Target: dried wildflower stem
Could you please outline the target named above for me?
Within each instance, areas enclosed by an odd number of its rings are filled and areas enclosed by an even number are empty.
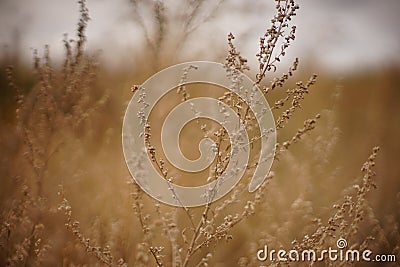
[[[86,32],[87,24],[90,19],[88,9],[86,5],[86,0],[79,0],[78,3],[80,7],[80,18],[78,23],[77,36],[78,34],[77,49],[76,61],[79,61],[83,54],[83,49],[86,42]]]
[[[366,162],[362,165],[361,172],[363,173],[363,177],[360,185],[354,185],[357,191],[356,195],[355,208],[350,211],[352,211],[351,218],[353,218],[348,228],[348,231],[343,236],[347,238],[357,233],[358,229],[358,225],[362,219],[364,212],[365,207],[364,207],[366,200],[366,194],[373,189],[378,188],[372,178],[377,175],[373,169],[376,163],[375,162],[379,151],[379,147],[374,147],[371,154]]]
[[[211,203],[207,203],[205,208],[203,212],[200,220],[195,230],[190,243],[182,266],[185,267],[188,265],[190,258],[198,249],[196,249],[194,248],[199,236],[201,228],[205,223],[207,219],[207,215],[210,209]]]
[[[188,208],[181,205],[185,211],[194,230],[192,238],[188,246],[187,252],[184,260],[182,266],[187,266],[191,257],[196,250],[193,250],[200,236],[200,231],[203,225],[205,224],[214,194],[212,194],[211,199],[206,205],[199,222],[196,227]],[[172,182],[172,178],[168,178],[168,171],[163,164],[165,164],[163,160],[157,160],[156,155],[156,150],[151,144],[151,125],[147,122],[145,126],[145,143],[148,148],[149,153],[151,159],[162,174],[165,179],[170,183]],[[225,170],[226,166],[221,167],[221,164],[226,163],[226,160],[221,158],[222,156],[220,152],[222,141],[227,132],[222,128],[215,134],[218,139],[216,142],[217,146],[217,158],[216,163],[214,169],[214,178],[219,177],[220,174]],[[188,95],[184,88],[181,88],[179,92],[184,92],[184,100],[187,99]],[[179,198],[171,186],[171,191],[174,195],[178,202]],[[141,220],[142,227],[146,227],[142,223],[144,222]],[[155,256],[154,252],[150,249],[153,256]],[[212,190],[216,190],[216,184]],[[159,264],[158,260],[156,264]]]
[[[190,258],[198,249],[195,249],[196,241],[197,243],[199,236],[200,238],[200,231],[203,226],[206,222],[211,205],[212,199],[206,204],[198,224],[194,231],[191,241],[188,247],[186,255],[182,266],[184,267],[188,265]],[[220,147],[221,141],[217,142],[217,155],[219,155]],[[214,176],[216,179],[217,168],[217,164],[216,162]],[[219,156],[217,157],[217,163],[218,161]]]
[[[188,1],[189,5],[187,9],[189,11],[184,13],[184,17],[181,17],[179,23],[183,24],[182,35],[178,40],[179,40],[176,45],[175,51],[180,51],[187,41],[191,34],[192,34],[202,25],[207,22],[214,17],[219,8],[225,0],[219,0],[207,14],[203,12],[205,7],[209,8],[212,2],[213,3],[217,1],[195,0],[197,1]]]
[[[318,113],[314,118],[305,120],[303,124],[304,126],[303,128],[299,128],[295,134],[290,140],[286,141],[281,144],[276,142],[274,158],[279,159],[280,154],[285,151],[289,151],[288,150],[291,145],[300,141],[303,136],[314,129],[316,124],[318,120],[322,116]]]
[[[16,106],[15,113],[17,121],[19,121],[19,111],[22,106],[24,102],[24,96],[20,87],[18,86],[17,85],[14,78],[14,67],[12,66],[7,66],[5,70],[6,74],[6,80],[7,78],[8,85],[15,93],[15,100]]]
[[[169,188],[174,197],[179,203],[182,208],[183,208],[193,227],[195,226],[195,224],[189,210],[186,206],[184,206],[179,197],[176,193],[172,185],[171,185],[173,178],[174,177],[168,177],[168,169],[165,168],[165,163],[163,159],[161,159],[157,160],[156,155],[156,150],[154,146],[152,146],[151,141],[151,127],[149,122],[148,121],[145,125],[145,134],[144,132],[145,143],[147,150],[150,155],[151,160],[156,166],[160,172],[166,180],[169,186]]]
[[[192,70],[197,70],[198,68],[198,67],[194,65],[190,65],[190,66],[184,68],[183,71],[179,84],[180,84],[177,89],[177,94],[181,94],[182,96],[182,102],[184,102],[188,100],[190,96],[190,95],[187,90],[185,84],[187,82],[189,73]]]
[[[152,3],[152,8],[151,12],[153,13],[155,20],[155,25],[156,31],[154,35],[150,37],[150,33],[149,29],[144,22],[145,20],[141,14],[140,5],[140,0],[129,0],[133,6],[133,12],[135,21],[137,22],[142,29],[147,44],[151,49],[154,56],[153,67],[158,68],[164,40],[167,36],[166,34],[166,30],[168,26],[168,22],[165,10],[165,6],[164,1],[157,0]]]
[[[212,215],[212,221],[215,221],[223,210],[227,209],[232,204],[240,202],[239,197],[245,190],[245,186],[242,184],[238,184],[233,191],[230,197],[222,202],[221,204],[214,208]]]
[[[363,175],[361,183],[353,186],[356,190],[355,196],[350,194],[345,195],[342,203],[333,205],[333,207],[336,211],[328,220],[326,225],[322,224],[320,219],[314,220],[318,223],[318,227],[311,236],[307,235],[304,236],[301,242],[294,240],[292,243],[295,249],[299,251],[320,247],[324,242],[327,237],[335,237],[335,235],[346,239],[347,240],[358,232],[358,225],[363,220],[366,198],[367,193],[377,186],[372,179],[376,174],[373,169],[379,149],[379,147],[374,147],[371,154],[361,168]]]
[[[261,199],[264,192],[265,187],[269,179],[267,179],[262,185],[255,195],[255,201],[253,202],[249,201],[245,204],[243,212],[239,215],[226,217],[224,223],[217,227],[214,233],[208,235],[205,240],[199,243],[201,235],[200,234],[203,228],[207,223],[208,214],[210,210],[211,206],[211,201],[207,204],[202,214],[202,216],[194,233],[191,241],[189,245],[183,266],[187,266],[188,263],[191,256],[205,246],[208,246],[212,241],[222,239],[220,238],[225,238],[228,240],[232,238],[228,233],[228,231],[244,219],[250,215],[254,213],[255,205],[259,204]],[[223,202],[221,206],[216,208],[214,213],[212,221],[214,221],[217,216],[222,209],[235,201],[235,197],[231,199]],[[221,147],[221,144],[224,139],[224,135],[227,133],[221,128],[222,133],[220,135],[216,135],[220,138],[217,143],[217,161],[221,156],[219,152]],[[219,176],[221,174],[215,168],[215,175]],[[237,189],[235,192],[239,192]],[[216,164],[217,169],[218,164]]]
[[[132,196],[134,200],[134,209],[139,221],[141,228],[143,232],[145,242],[148,247],[148,250],[153,257],[158,267],[159,266],[163,266],[160,255],[159,254],[160,250],[152,245],[152,243],[150,233],[151,229],[150,228],[145,221],[142,209],[143,208],[142,195],[143,194],[141,190],[137,184],[133,182],[129,183],[134,185],[134,193],[132,193]]]
[[[250,69],[248,65],[247,64],[247,59],[241,56],[240,52],[238,51],[233,43],[234,38],[236,37],[231,33],[229,33],[227,38],[228,42],[229,49],[228,51],[228,55],[225,60],[225,66],[229,68],[243,72]]]
[[[253,201],[247,201],[243,208],[243,212],[234,216],[228,215],[224,218],[224,222],[220,224],[220,225],[216,227],[214,232],[207,235],[205,240],[197,245],[193,250],[193,253],[201,249],[206,246],[209,246],[211,242],[220,240],[224,238],[228,241],[233,237],[227,233],[235,226],[246,218],[255,213],[255,208],[263,201],[261,201],[265,192],[266,185],[267,185],[273,176],[272,172],[270,174],[260,187],[256,192]],[[229,199],[227,202],[222,204],[222,207],[232,203]]]
[[[159,59],[159,55],[161,48],[163,42],[166,34],[165,29],[167,26],[167,22],[165,11],[165,7],[163,1],[154,1],[154,6],[153,8],[155,16],[157,23],[157,31],[155,51],[157,60]]]
[[[293,76],[293,73],[297,70],[299,63],[299,59],[297,58],[296,57],[292,64],[289,68],[286,74],[285,72],[281,77],[278,78],[278,77],[273,78],[273,79],[269,87],[263,87],[263,91],[266,96],[270,91],[271,91],[277,88],[282,88],[289,78]]]
[[[34,253],[34,249],[36,245],[38,240],[40,240],[39,235],[40,230],[44,228],[42,224],[33,224],[30,232],[27,237],[25,237],[21,244],[16,245],[15,248],[14,253],[7,258],[7,266],[18,266],[22,265],[26,266],[30,262],[30,258],[33,256],[37,256],[38,255]]]
[[[285,123],[287,123],[296,110],[300,109],[301,107],[301,102],[305,97],[305,95],[309,93],[309,88],[313,85],[315,84],[317,76],[318,75],[314,74],[312,76],[306,84],[304,84],[301,82],[297,82],[296,84],[296,88],[287,91],[288,98],[283,102],[286,102],[291,96],[292,98],[292,103],[291,107],[283,112],[281,116],[277,119],[276,125],[276,129],[278,130],[284,127]]]
[[[13,206],[9,212],[1,212],[1,216],[2,222],[0,228],[0,251],[5,253],[6,258],[7,266],[15,266],[28,263],[27,262],[32,255],[31,245],[35,243],[35,239],[39,239],[39,234],[36,230],[38,225],[43,225],[39,223],[36,224],[30,221],[29,214],[28,216],[29,210],[33,205],[36,209],[37,204],[36,200],[32,194],[30,188],[26,185],[26,181],[21,181],[23,182],[20,189],[20,198],[16,198]],[[28,234],[24,237],[22,241],[16,241],[19,243],[11,245],[11,241],[16,234],[17,236],[21,226],[22,228],[25,223],[29,223],[28,227],[30,227]]]
[[[260,84],[264,77],[267,71],[274,70],[275,72],[276,68],[275,63],[280,61],[281,56],[285,56],[286,50],[289,46],[291,41],[295,39],[295,34],[296,26],[292,26],[290,33],[286,36],[286,38],[284,34],[285,29],[289,26],[288,22],[290,21],[292,17],[296,15],[296,10],[300,7],[295,4],[294,0],[277,0],[276,5],[277,14],[271,21],[271,26],[266,32],[263,37],[260,38],[260,52],[256,55],[259,62],[259,72],[256,76],[256,84]],[[274,52],[276,48],[278,40],[282,37],[285,37],[285,42],[281,45],[281,50],[278,55],[274,56]]]
[[[177,238],[179,232],[177,228],[178,227],[176,223],[177,217],[177,209],[173,209],[172,213],[168,213],[164,216],[161,211],[161,207],[159,202],[156,202],[155,205],[156,211],[158,215],[161,219],[162,227],[167,234],[171,247],[171,259],[172,265],[173,267],[177,266],[181,266],[182,262],[181,256],[179,250],[179,246]]]
[[[160,256],[161,249],[159,248],[154,247],[150,247],[149,250],[155,260],[158,267],[162,267],[163,265],[162,261],[161,260],[161,254]]]
[[[144,19],[139,11],[139,5],[138,0],[133,0],[129,1],[131,2],[133,6],[134,18],[141,28],[142,28],[144,36],[147,44],[154,52],[155,48],[154,44],[150,37],[149,32],[145,24],[144,23],[145,20]]]
[[[189,35],[195,31],[204,23],[210,20],[215,14],[218,10],[219,6],[226,0],[218,0],[217,4],[215,6],[209,13],[205,14],[201,14],[201,7],[208,3],[204,0],[196,0],[198,1],[194,1],[193,0],[194,6],[187,16],[187,20],[184,24],[184,27],[182,40],[186,40]],[[200,19],[199,20],[196,24],[194,23],[196,19]],[[181,44],[185,43],[181,41],[180,44]]]
[[[110,247],[108,245],[103,248],[95,245],[91,245],[90,239],[85,237],[81,232],[80,225],[78,221],[72,219],[72,210],[71,206],[68,201],[64,195],[62,187],[58,194],[62,197],[62,202],[58,209],[63,211],[66,217],[66,221],[65,225],[68,230],[70,230],[80,243],[82,245],[83,245],[88,253],[93,255],[102,263],[108,266],[113,266],[113,258]]]
[[[192,238],[188,246],[186,255],[182,266],[187,266],[191,257],[195,252],[199,250],[200,247],[196,246],[196,245],[199,240],[202,227],[204,226],[207,220],[208,216],[213,200],[215,190],[217,190],[217,183],[215,183],[214,187],[211,189],[212,193],[210,200],[207,203],[202,213],[201,217],[197,226],[194,231]],[[226,132],[224,128],[220,128],[214,135],[218,138],[216,142],[216,152],[217,158],[214,169],[214,179],[217,179],[225,169],[227,165],[226,164],[226,159],[222,159],[222,154],[220,153],[221,149],[221,144],[225,138]],[[225,166],[219,166],[225,162]]]

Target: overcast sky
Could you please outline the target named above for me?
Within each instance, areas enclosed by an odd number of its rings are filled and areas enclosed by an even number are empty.
[[[287,58],[299,57],[303,60],[316,62],[325,67],[336,70],[347,70],[370,66],[381,66],[390,62],[399,62],[400,56],[400,0],[303,0],[300,4],[300,9],[295,20],[298,29],[296,41]],[[25,59],[32,56],[30,48],[42,48],[44,44],[50,44],[52,55],[59,56],[63,49],[61,41],[65,32],[73,36],[79,14],[76,1],[64,0],[0,0],[0,44],[3,49],[17,49]],[[186,52],[196,53],[197,59],[211,59],[207,53],[211,53],[216,45],[226,44],[226,36],[231,30],[237,37],[237,41],[244,55],[251,59],[257,51],[258,41],[272,15],[272,0],[256,1],[226,0],[223,6],[219,8],[214,18],[201,26],[186,45],[186,50],[181,53],[183,58]],[[88,30],[89,48],[102,49],[104,58],[116,64],[126,57],[128,52],[132,56],[143,48],[143,34],[133,18],[132,6],[128,0],[87,0],[91,18]],[[171,13],[180,12],[179,0],[166,5]],[[18,38],[19,48],[14,45]]]

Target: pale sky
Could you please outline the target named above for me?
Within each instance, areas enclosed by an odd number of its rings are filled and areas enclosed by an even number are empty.
[[[304,0],[300,3],[300,9],[293,23],[298,26],[297,38],[287,56],[289,62],[296,56],[307,62],[316,62],[323,67],[334,70],[349,70],[372,66],[377,67],[393,62],[400,62],[400,0]],[[56,0],[0,0],[0,46],[4,49],[18,49],[24,58],[32,57],[30,48],[40,48],[49,43],[53,57],[61,56],[63,49],[61,41],[65,32],[73,36],[78,16],[78,6],[76,1]],[[226,35],[232,31],[237,37],[236,41],[243,54],[252,62],[258,47],[258,40],[272,16],[272,0],[256,0],[247,1],[233,0],[225,0],[224,4],[217,11],[214,18],[200,26],[189,39],[181,54],[182,59],[189,53],[200,60],[208,60],[212,58],[216,47],[226,48]],[[88,30],[89,49],[103,49],[103,58],[116,66],[128,56],[134,57],[143,50],[143,34],[133,18],[132,6],[128,0],[87,0],[91,18]],[[178,1],[166,1],[166,7],[171,14],[179,14],[183,12]],[[19,47],[15,48],[12,41],[16,39],[16,32],[19,33]],[[146,19],[147,14],[142,15]]]

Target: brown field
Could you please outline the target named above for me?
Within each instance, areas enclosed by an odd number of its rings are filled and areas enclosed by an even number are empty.
[[[153,46],[143,45],[143,54],[135,61],[143,68],[112,68],[94,52],[86,49],[87,11],[83,0],[75,41],[64,40],[65,54],[60,64],[51,58],[51,46],[34,53],[33,66],[16,60],[16,55],[5,55],[0,63],[0,212],[0,266],[288,266],[308,266],[311,262],[261,262],[257,260],[257,251],[267,245],[271,249],[323,250],[329,247],[336,248],[336,240],[345,238],[350,249],[371,250],[375,254],[394,254],[398,262],[378,264],[381,266],[398,266],[400,258],[400,172],[398,156],[400,152],[400,66],[395,64],[351,72],[341,77],[319,68],[317,64],[302,65],[280,84],[272,77],[280,77],[282,71],[267,70],[258,82],[261,88],[272,88],[265,94],[276,119],[278,144],[276,157],[269,177],[256,193],[247,193],[247,185],[253,171],[250,167],[236,188],[222,199],[205,207],[191,208],[176,208],[157,202],[140,190],[128,172],[122,151],[121,135],[124,112],[133,94],[130,90],[134,84],[141,84],[158,70],[179,62],[169,53],[174,47],[157,47],[169,33],[164,31],[163,8],[155,2],[153,11],[159,35]],[[243,71],[246,63],[234,49],[240,38],[230,39],[215,60]],[[158,138],[161,124],[156,123],[166,116],[161,106],[151,117],[152,135],[156,149],[156,168],[163,157]],[[202,136],[198,130],[182,132],[181,141],[189,158],[197,156],[197,142]],[[373,266],[378,263],[327,261],[313,263],[317,266]],[[179,103],[182,96],[173,91],[165,103]],[[315,84],[307,84],[314,71],[319,75]],[[245,71],[251,77],[256,77],[257,69]],[[299,97],[300,107],[293,104],[294,97]],[[246,119],[251,132],[252,116]],[[197,94],[188,87],[190,98]],[[281,1],[281,5],[291,5],[292,1]],[[219,126],[210,123],[212,132]],[[195,54],[185,60],[199,59]],[[290,23],[289,30],[281,33],[290,37]],[[288,119],[280,119],[287,110]],[[180,183],[188,178],[182,173]],[[283,105],[273,104],[283,99]],[[229,149],[218,160],[228,155]],[[199,174],[196,179],[207,178]],[[226,138],[220,142],[226,145]]]

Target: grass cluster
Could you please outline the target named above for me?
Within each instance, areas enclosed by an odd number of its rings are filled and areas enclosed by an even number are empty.
[[[172,207],[158,202],[146,195],[130,177],[123,158],[121,143],[121,126],[127,102],[140,87],[131,85],[141,83],[157,69],[178,62],[166,51],[173,50],[168,44],[173,27],[164,2],[131,1],[136,19],[143,31],[147,58],[141,64],[151,61],[154,65],[129,73],[122,70],[111,70],[99,60],[100,56],[85,49],[89,13],[85,0],[79,0],[80,14],[75,39],[66,35],[63,42],[65,53],[61,66],[52,63],[50,48],[46,46],[43,52],[34,51],[33,69],[10,62],[1,62],[1,120],[0,140],[1,164],[0,265],[9,266],[255,266],[308,265],[312,263],[262,262],[257,261],[257,251],[267,245],[273,249],[321,250],[334,246],[339,238],[345,238],[352,249],[369,249],[376,253],[395,255],[400,260],[400,188],[397,158],[400,147],[397,134],[400,130],[396,119],[400,111],[398,107],[399,68],[395,66],[384,71],[355,75],[339,81],[324,73],[320,74],[321,80],[317,82],[317,75],[299,71],[299,60],[295,58],[288,71],[278,76],[279,63],[295,39],[296,28],[293,22],[299,7],[293,0],[276,0],[275,13],[259,42],[256,58],[259,67],[255,72],[248,67],[248,60],[239,51],[235,44],[239,40],[231,32],[227,36],[226,57],[220,61],[233,71],[244,72],[252,76],[269,102],[275,118],[278,139],[273,167],[267,178],[256,192],[248,193],[248,184],[257,165],[260,132],[252,110],[235,94],[214,88],[204,92],[233,107],[249,134],[252,149],[251,160],[241,181],[231,192],[220,200],[198,208]],[[195,140],[205,137],[213,138],[217,145],[216,159],[198,180],[205,182],[215,179],[226,169],[231,153],[227,132],[218,124],[199,119],[182,132],[181,142],[188,145],[188,157],[196,157]],[[192,177],[176,170],[166,161],[160,145],[160,126],[157,122],[166,117],[162,106],[146,124],[146,142],[148,155],[161,174],[172,182],[183,182]],[[223,7],[223,1],[211,4],[206,1],[190,1],[185,14],[178,48],[203,23],[216,14],[215,10]],[[166,96],[166,106],[175,105],[197,96],[196,88],[180,87]],[[319,263],[323,266],[359,265],[355,262],[331,262],[327,260]],[[153,14],[151,32],[143,14]]]

